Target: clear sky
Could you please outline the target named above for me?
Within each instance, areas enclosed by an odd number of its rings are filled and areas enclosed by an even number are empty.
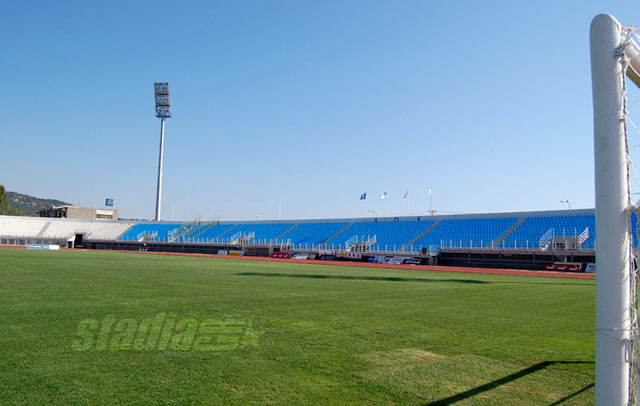
[[[575,201],[574,209],[594,206],[592,113],[588,34],[591,18],[602,12],[612,13],[624,24],[640,26],[640,2],[631,0],[563,1],[383,1],[361,0],[317,1],[5,1],[0,4],[0,181],[8,190],[102,208],[106,197],[113,198],[123,218],[152,218],[154,213],[160,122],[154,115],[153,82],[169,81],[173,116],[166,124],[162,219],[188,220],[194,218],[232,220],[368,217],[367,208],[393,216],[422,213],[429,209],[428,189],[432,188],[433,208],[439,212],[472,213],[564,209],[561,200]],[[387,191],[387,201],[378,196]]]

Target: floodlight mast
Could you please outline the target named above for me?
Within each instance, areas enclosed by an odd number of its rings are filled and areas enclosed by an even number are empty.
[[[159,158],[156,201],[155,214],[155,221],[160,221],[161,217],[162,184],[163,148],[164,150],[164,123],[166,119],[171,117],[169,98],[169,88],[168,83],[164,82],[159,83],[154,83],[155,93],[155,103],[156,117],[161,119],[161,124]]]

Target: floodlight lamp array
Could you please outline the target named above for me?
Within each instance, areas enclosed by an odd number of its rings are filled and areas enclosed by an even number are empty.
[[[165,82],[160,83],[154,83],[155,93],[155,103],[156,117],[163,119],[172,117],[171,116],[169,97],[169,85]]]

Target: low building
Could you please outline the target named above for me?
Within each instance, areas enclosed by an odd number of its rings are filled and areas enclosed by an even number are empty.
[[[114,220],[118,219],[118,210],[85,208],[77,206],[67,205],[61,206],[53,206],[49,209],[39,211],[40,217],[63,218],[77,219]]]

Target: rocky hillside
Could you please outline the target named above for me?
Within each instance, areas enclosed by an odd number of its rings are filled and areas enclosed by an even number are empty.
[[[6,192],[9,205],[9,214],[20,215],[38,215],[38,211],[41,210],[47,209],[54,205],[65,205],[70,204],[59,200],[51,199],[44,199],[9,191]]]

